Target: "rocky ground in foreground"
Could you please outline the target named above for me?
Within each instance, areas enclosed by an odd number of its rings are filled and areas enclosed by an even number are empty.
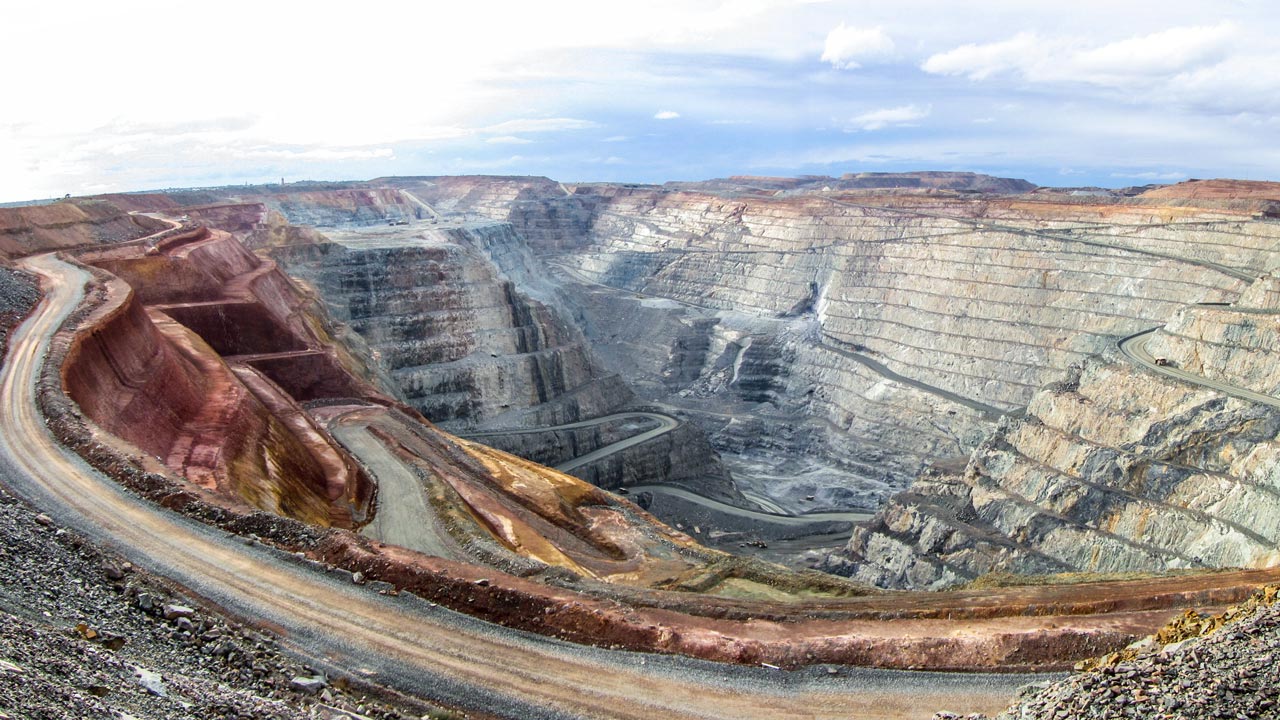
[[[1130,718],[1179,720],[1226,719],[1249,720],[1280,717],[1280,615],[1280,604],[1275,604],[1276,587],[1269,587],[1245,604],[1221,617],[1202,619],[1192,615],[1174,623],[1160,635],[1119,654],[1104,659],[1097,668],[1046,687],[1029,686],[1027,695],[997,720],[1108,719]],[[1212,633],[1166,643],[1160,641],[1206,630]]]
[[[232,622],[169,588],[155,578],[100,551],[0,489],[0,631],[0,719],[59,720],[279,719],[323,718],[327,719],[451,717],[447,711],[399,707],[366,697],[337,678],[331,682],[283,653],[271,639],[251,627]]]
[[[11,329],[16,326],[38,299],[39,293],[33,277],[0,265],[0,358],[6,353],[8,339]]]

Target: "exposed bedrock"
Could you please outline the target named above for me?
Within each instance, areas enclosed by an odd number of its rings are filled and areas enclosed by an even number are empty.
[[[348,189],[281,192],[254,196],[264,205],[283,214],[292,224],[325,227],[358,226],[410,218],[421,217],[420,209],[394,189],[386,188]]]
[[[116,204],[102,200],[76,200],[18,207],[0,208],[0,259],[12,258],[40,251],[110,243],[130,240],[164,229],[167,223],[145,216],[128,214]]]
[[[1122,336],[1160,324],[1187,302],[1231,302],[1248,284],[1240,277],[1266,268],[1280,228],[1234,212],[1119,202],[1049,202],[1018,197],[856,192],[837,194],[795,183],[774,187],[739,179],[665,187],[560,184],[541,178],[464,178],[397,179],[396,185],[436,210],[512,221],[537,254],[557,271],[576,318],[606,366],[622,375],[644,397],[704,428],[742,483],[797,511],[809,495],[832,506],[874,506],[912,479],[928,458],[964,456],[973,450],[1003,412],[1019,412],[1036,391]]]
[[[1280,278],[1269,272],[1256,282],[1231,306],[1189,306],[1181,310],[1147,341],[1146,351],[1181,369],[1207,378],[1265,394],[1276,394],[1280,389],[1280,374],[1276,370],[1280,355]]]
[[[426,230],[423,237],[398,237],[376,229],[335,235],[337,242],[274,249],[273,253],[297,276],[314,285],[335,316],[360,334],[392,378],[405,399],[428,418],[456,429],[499,426],[520,427],[563,424],[611,412],[632,399],[621,380],[594,365],[582,336],[550,306],[521,292],[487,251],[492,232],[509,233],[509,225],[486,228],[443,228]]]
[[[1196,567],[1266,567],[1280,562],[1280,441],[1280,412],[1275,407],[1228,397],[1217,391],[1137,367],[1114,350],[1085,363],[1078,375],[1036,393],[1023,419],[1009,420],[972,455],[965,470],[927,472],[905,493],[892,499],[872,523],[855,530],[846,560],[833,563],[833,570],[885,586],[925,587],[942,585],[996,571],[1024,573],[1144,571]],[[1166,363],[1181,365],[1194,355],[1190,347],[1167,347]],[[1257,316],[1237,311],[1234,324],[1248,326]],[[1247,363],[1231,377],[1248,380]],[[1225,308],[1215,310],[1222,325],[1228,325]]]
[[[272,379],[271,368],[259,369],[237,361],[238,351],[248,348],[266,355],[317,345],[312,385],[323,385],[322,377],[346,379],[341,389],[366,394],[372,389],[350,378],[335,357],[319,350],[316,336],[294,334],[289,326],[304,327],[305,299],[288,295],[288,283],[270,263],[262,263],[228,235],[194,229],[163,247],[129,245],[85,253],[84,259],[116,273],[104,274],[109,301],[79,332],[63,367],[65,387],[87,416],[108,432],[125,439],[194,483],[252,506],[321,525],[351,526],[363,522],[373,496],[367,477],[335,442],[310,419],[297,398]],[[194,279],[191,288],[172,283],[173,277]],[[240,332],[226,326],[227,319],[237,322]]]
[[[634,394],[617,373],[603,370],[540,263],[507,223],[334,230],[317,242],[273,248],[272,253],[296,276],[311,284],[328,304],[332,315],[355,330],[384,369],[400,395],[424,416],[456,432],[502,429],[520,430],[568,424],[609,415],[635,403]],[[674,481],[718,497],[737,497],[717,456],[696,427],[685,427],[572,471],[607,488],[645,482]],[[605,425],[599,430],[549,431],[541,441],[525,435],[486,435],[482,440],[537,462],[557,465],[615,442]]]

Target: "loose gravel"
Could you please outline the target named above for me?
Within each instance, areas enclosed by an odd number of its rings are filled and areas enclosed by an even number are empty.
[[[0,266],[0,358],[6,353],[8,338],[12,329],[34,306],[39,298],[39,291],[34,277],[7,267]]]
[[[147,574],[104,553],[8,493],[0,491],[0,720],[79,720],[83,719],[124,720],[260,720],[447,717],[449,713],[399,707],[366,697],[337,678],[333,682],[283,653],[268,635],[224,617]]]
[[[1044,687],[1032,686],[1023,701],[999,716],[999,720],[1102,719],[1141,718],[1145,720],[1251,720],[1280,717],[1280,604],[1261,605],[1243,613],[1242,618],[1208,635],[1162,644],[1149,639],[1135,657],[1125,659]]]

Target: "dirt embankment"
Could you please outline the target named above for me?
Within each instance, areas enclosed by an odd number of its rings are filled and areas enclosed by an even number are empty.
[[[174,236],[153,247],[118,248],[85,256],[126,278],[100,273],[96,309],[83,319],[68,345],[62,368],[66,390],[88,418],[108,433],[135,445],[153,460],[202,487],[250,505],[323,526],[358,524],[367,514],[373,488],[355,463],[324,434],[310,424],[296,402],[256,370],[244,367],[242,375],[223,360],[215,345],[262,341],[250,349],[264,354],[307,349],[308,344],[290,331],[281,319],[294,318],[296,308],[272,292],[276,287],[262,278],[275,272],[227,236],[201,230]],[[228,314],[237,321],[237,328],[223,327]],[[144,289],[141,298],[132,287]]]
[[[1253,200],[1267,200],[1280,201],[1280,182],[1252,181],[1228,179],[1211,179],[1209,180],[1190,180],[1149,190],[1141,194],[1140,198],[1155,199],[1188,199]]]
[[[100,200],[79,200],[0,209],[0,259],[19,257],[35,252],[74,247],[105,244],[131,240],[165,229],[166,223],[141,215],[131,215],[112,203]]]
[[[34,307],[40,298],[41,294],[36,279],[25,273],[0,265],[0,359],[7,354],[9,338],[13,330]]]

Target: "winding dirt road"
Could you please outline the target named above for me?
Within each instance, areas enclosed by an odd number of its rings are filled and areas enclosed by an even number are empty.
[[[790,514],[782,507],[764,497],[744,492],[744,497],[762,507],[767,512],[760,512],[724,503],[677,486],[665,485],[640,485],[626,488],[631,492],[650,492],[672,496],[723,513],[791,527],[838,522],[856,523],[871,519],[875,513],[857,512],[808,513],[801,515]],[[657,427],[613,443],[555,466],[556,471],[567,472],[672,431],[679,426],[680,421],[668,415],[652,412],[623,412],[568,424],[524,429],[496,430],[464,434],[460,437],[480,440],[489,436],[517,434],[534,434],[544,432],[585,428],[609,422],[637,419],[650,420],[659,423]],[[347,444],[349,450],[360,454],[359,450]]]
[[[680,423],[677,419],[664,414],[649,412],[622,412],[586,420],[554,426],[543,426],[525,429],[495,430],[462,434],[458,436],[469,439],[481,439],[485,437],[518,434],[532,434],[586,428],[610,422],[638,419],[657,421],[658,427],[601,447],[596,450],[554,466],[554,469],[568,473],[577,468],[670,432],[678,427]]]
[[[292,556],[263,548],[156,507],[129,494],[56,442],[46,427],[36,403],[35,386],[51,336],[83,297],[87,273],[48,254],[24,260],[23,267],[44,277],[45,299],[12,337],[10,354],[0,376],[0,469],[12,490],[63,524],[107,546],[142,567],[169,578],[234,615],[275,631],[285,645],[317,665],[464,708],[506,717],[535,718],[883,718],[928,717],[937,709],[992,712],[1003,707],[1028,676],[952,675],[843,668],[831,676],[822,668],[786,672],[584,647],[491,625],[435,606],[406,594],[389,598]]]
[[[723,503],[676,486],[662,485],[638,485],[627,488],[632,493],[648,492],[672,496],[727,514],[774,524],[788,526],[803,526],[818,523],[842,522],[851,524],[868,520],[874,517],[874,513],[864,512],[819,512],[796,515],[781,513],[759,512]]]
[[[383,542],[397,545],[438,557],[461,560],[466,557],[457,550],[429,503],[420,478],[380,440],[369,429],[369,412],[385,412],[384,408],[373,409],[357,409],[345,413],[326,424],[327,429],[346,449],[356,457],[375,478],[378,489],[378,509],[372,521],[361,530],[361,534]]]
[[[1121,351],[1129,360],[1149,370],[1161,375],[1208,388],[1229,396],[1274,407],[1280,408],[1280,398],[1268,395],[1185,371],[1172,366],[1159,364],[1146,348],[1147,342],[1152,334],[1159,331],[1162,327],[1155,327],[1130,336],[1121,340],[1118,344]]]

